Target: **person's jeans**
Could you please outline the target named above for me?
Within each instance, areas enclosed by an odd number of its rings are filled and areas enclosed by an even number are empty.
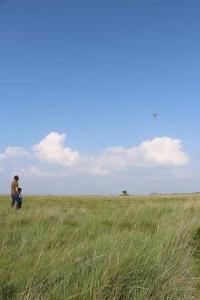
[[[11,207],[17,206],[16,207],[17,209],[20,208],[20,202],[19,204],[20,200],[18,195],[11,195]]]

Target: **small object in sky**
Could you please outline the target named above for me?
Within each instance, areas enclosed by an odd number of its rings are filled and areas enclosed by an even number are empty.
[[[153,115],[154,118],[156,119],[158,115],[158,113],[154,112]]]

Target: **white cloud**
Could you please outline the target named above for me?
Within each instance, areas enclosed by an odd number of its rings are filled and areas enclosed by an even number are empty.
[[[10,146],[6,148],[5,151],[0,153],[0,160],[8,160],[12,158],[25,157],[30,157],[30,153],[23,148],[21,147],[14,147]]]
[[[181,140],[177,139],[173,139],[169,137],[157,137],[152,140],[144,142],[139,146],[139,151],[144,154],[144,159],[151,164],[155,165],[168,166],[183,166],[187,164],[189,160],[189,158],[184,152],[183,153]]]
[[[123,171],[132,168],[141,167],[139,168],[156,167],[160,166],[163,167],[175,167],[182,166],[186,165],[189,161],[189,157],[183,152],[182,147],[181,141],[178,139],[173,139],[169,137],[157,137],[152,140],[146,141],[142,143],[138,146],[130,148],[119,147],[115,147],[109,148],[104,151],[100,154],[93,157],[87,158],[87,163],[84,169],[94,174],[105,175],[110,173],[113,171]]]
[[[199,174],[193,173],[193,168],[190,163],[188,166],[189,158],[183,149],[181,140],[168,137],[156,137],[150,140],[147,140],[138,145],[130,147],[111,147],[92,155],[84,155],[65,145],[65,134],[61,134],[56,132],[51,132],[38,143],[32,147],[32,152],[29,152],[25,149],[21,147],[7,147],[4,152],[0,152],[0,172],[3,172],[2,183],[4,179],[4,184],[1,186],[6,186],[9,179],[14,174],[19,174],[24,180],[28,192],[57,193],[108,193],[127,189],[128,191],[136,193],[157,191],[159,192],[186,191],[188,186],[188,181],[197,191],[198,182],[194,183],[195,178],[199,178]],[[97,181],[96,176],[101,176]],[[30,160],[23,159],[27,157]]]
[[[81,174],[105,176],[119,172],[131,171],[137,168],[143,169],[159,167],[172,168],[178,171],[178,167],[184,166],[188,164],[190,158],[183,152],[181,140],[168,137],[157,137],[151,140],[144,141],[140,145],[127,148],[119,146],[108,148],[96,155],[84,156],[77,151],[65,146],[65,134],[60,134],[56,132],[51,132],[38,143],[32,147],[35,157],[41,161],[41,165],[39,168],[39,162],[34,162],[32,159],[32,165],[28,168],[25,161],[20,161],[20,166],[24,165],[27,174],[37,177],[62,176]],[[22,147],[7,147],[3,153],[0,153],[0,160],[6,162],[10,159],[24,157],[29,157],[32,155]],[[46,164],[42,166],[42,162],[49,163],[48,169]]]
[[[43,161],[59,165],[64,167],[73,166],[74,172],[98,175],[107,175],[113,172],[122,171],[135,168],[160,167],[172,167],[183,166],[187,164],[189,160],[188,156],[183,152],[181,140],[168,137],[157,137],[151,140],[144,141],[138,146],[128,148],[122,147],[114,147],[108,148],[99,154],[91,156],[82,156],[76,151],[64,146],[65,138],[65,134],[60,134],[56,132],[51,132],[37,145],[33,146],[33,150],[37,158]]]
[[[79,153],[64,145],[65,139],[65,134],[60,134],[56,132],[51,132],[42,140],[41,140],[39,144],[33,146],[33,150],[36,156],[39,160],[63,166],[70,166],[77,162],[79,159]]]

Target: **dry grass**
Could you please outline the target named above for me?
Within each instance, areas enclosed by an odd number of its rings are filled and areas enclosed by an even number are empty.
[[[198,289],[200,269],[200,196],[181,196],[124,197],[26,197],[22,211],[18,211],[9,208],[9,197],[0,197],[0,299],[73,299],[120,300],[133,299],[140,300],[179,299],[183,300],[198,299]]]

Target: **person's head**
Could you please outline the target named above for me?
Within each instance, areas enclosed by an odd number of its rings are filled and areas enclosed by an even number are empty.
[[[14,178],[15,181],[19,181],[19,176],[17,175],[15,175]]]
[[[22,192],[22,188],[18,188],[18,192],[21,193]]]

